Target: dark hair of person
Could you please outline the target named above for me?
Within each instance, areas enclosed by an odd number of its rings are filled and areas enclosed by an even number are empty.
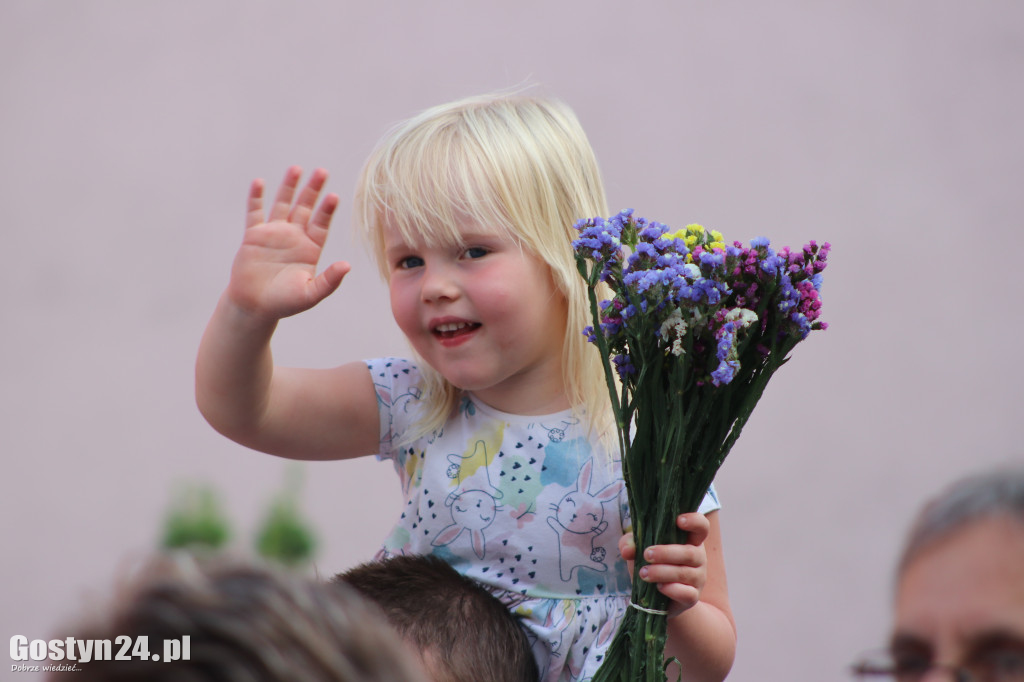
[[[524,629],[510,608],[479,582],[462,575],[440,558],[429,556],[397,556],[361,565],[335,577],[335,581],[347,583],[381,607],[390,622],[408,642],[420,651],[436,682],[532,682],[539,679],[539,673]]]

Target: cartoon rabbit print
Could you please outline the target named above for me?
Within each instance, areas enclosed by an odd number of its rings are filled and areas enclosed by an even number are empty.
[[[609,527],[604,518],[603,503],[617,499],[624,485],[623,481],[616,481],[595,492],[590,491],[593,469],[593,458],[582,464],[576,484],[576,489],[564,495],[556,505],[551,505],[556,515],[547,517],[548,524],[558,536],[560,576],[563,581],[570,582],[574,570],[585,567],[598,572],[607,572],[604,547],[594,547],[595,540]]]
[[[443,529],[431,543],[435,546],[443,546],[452,543],[465,531],[469,534],[474,552],[478,558],[483,559],[486,552],[486,538],[483,531],[493,523],[500,505],[493,496],[481,490],[469,490],[451,493],[445,503],[452,513],[452,524]]]
[[[473,453],[461,455],[455,454],[447,456],[451,464],[447,473],[457,486],[447,497],[444,505],[451,511],[452,523],[440,531],[431,544],[436,547],[449,545],[464,533],[468,533],[472,549],[479,559],[483,559],[486,553],[486,537],[484,532],[494,521],[501,506],[498,500],[503,494],[491,484],[488,467],[492,460],[484,440],[480,440],[475,443]],[[482,469],[482,481],[493,493],[477,488],[466,489],[461,486],[467,476],[472,475],[466,470],[471,468],[475,471]],[[476,467],[468,467],[467,462],[475,462]]]

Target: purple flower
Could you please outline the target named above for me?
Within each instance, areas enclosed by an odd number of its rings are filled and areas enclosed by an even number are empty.
[[[785,313],[791,310],[799,304],[802,297],[800,291],[794,287],[790,278],[787,274],[783,274],[780,279],[779,286],[780,295],[777,305],[779,311]]]
[[[610,286],[613,299],[599,302],[599,320],[584,332],[590,341],[605,344],[624,385],[641,380],[645,368],[634,363],[634,344],[650,344],[643,354],[653,350],[686,359],[693,383],[720,386],[731,383],[747,357],[758,363],[775,349],[806,337],[809,331],[828,327],[818,319],[821,312],[820,292],[830,244],[811,241],[800,249],[772,249],[768,237],[754,237],[746,247],[739,241],[728,243],[719,233],[694,225],[678,230],[635,215],[630,208],[613,216],[579,221],[576,225],[578,237],[573,244],[580,269],[586,277],[598,277]],[[749,345],[737,346],[740,335],[749,340]]]
[[[781,258],[774,254],[773,254],[769,248],[767,257],[761,261],[760,269],[769,275],[774,276],[778,274],[781,268],[785,267],[785,261]]]
[[[794,323],[797,335],[801,339],[805,339],[811,330],[811,325],[806,316],[799,312],[793,312],[789,319]]]
[[[711,374],[711,378],[713,386],[719,386],[727,384],[731,382],[739,368],[739,362],[730,360],[720,362],[717,368]]]
[[[739,368],[739,363],[737,359],[736,338],[737,324],[733,321],[728,321],[717,331],[716,357],[719,361],[717,368],[710,374],[713,386],[720,386],[731,382]]]
[[[636,369],[632,363],[631,358],[625,354],[619,354],[612,358],[615,368],[621,379],[625,380],[627,377],[636,373]]]
[[[719,252],[701,251],[699,255],[700,262],[702,266],[711,267],[716,267],[722,265],[724,261],[724,254]]]

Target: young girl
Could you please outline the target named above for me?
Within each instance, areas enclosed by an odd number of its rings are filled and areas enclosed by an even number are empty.
[[[590,322],[587,295],[570,247],[577,219],[607,214],[597,162],[575,115],[560,103],[523,96],[473,98],[429,110],[393,130],[368,161],[356,192],[357,215],[389,287],[393,315],[412,346],[416,360],[382,358],[321,371],[275,367],[269,344],[278,320],[314,306],[338,287],[350,265],[338,261],[317,275],[317,265],[338,198],[330,193],[318,204],[327,173],[317,169],[299,191],[300,168],[290,168],[266,217],[260,180],[250,190],[246,230],[225,291],[203,337],[197,363],[197,401],[204,415],[221,433],[251,448],[295,459],[338,459],[375,454],[394,463],[406,496],[401,516],[379,554],[433,554],[498,590],[525,620],[544,680],[586,680],[594,674],[629,602],[633,548],[618,453],[607,446],[611,417],[599,357],[581,331]],[[679,516],[679,527],[689,532],[689,544],[649,547],[641,579],[655,582],[671,600],[668,654],[680,659],[685,680],[724,680],[734,656],[735,630],[728,601],[716,500],[711,490],[700,512]]]

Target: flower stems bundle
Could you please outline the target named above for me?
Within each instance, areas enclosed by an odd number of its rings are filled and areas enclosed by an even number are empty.
[[[792,349],[811,332],[828,326],[819,320],[821,273],[825,268],[829,245],[811,242],[800,251],[773,250],[766,238],[753,239],[747,248],[737,241],[727,246],[720,234],[695,224],[674,232],[663,224],[636,217],[630,209],[608,219],[594,218],[575,225],[580,234],[574,245],[578,269],[588,285],[594,325],[584,331],[601,352],[616,422],[637,553],[635,572],[644,566],[643,550],[650,545],[686,543],[685,535],[674,523],[679,513],[695,511],[775,371],[786,362]],[[630,607],[595,680],[628,682],[664,680],[668,598],[634,575]]]

